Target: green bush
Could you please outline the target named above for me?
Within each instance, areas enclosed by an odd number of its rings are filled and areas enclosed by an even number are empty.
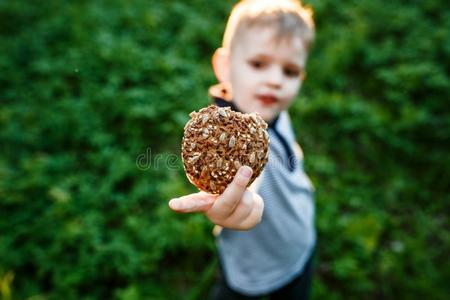
[[[40,3],[28,1],[0,1],[0,299],[203,299],[213,280],[216,264],[211,226],[202,215],[177,215],[167,208],[167,199],[195,190],[186,180],[179,158],[179,144],[188,113],[208,104],[207,87],[215,82],[210,66],[210,57],[220,42],[227,15],[234,2],[197,0],[160,2],[138,0],[88,1],[67,2],[52,0]],[[291,112],[298,139],[306,154],[305,166],[317,189],[318,258],[314,294],[315,299],[446,299],[450,268],[447,257],[450,250],[448,227],[450,172],[449,140],[450,132],[449,94],[450,44],[450,16],[447,2],[442,0],[412,1],[323,1],[309,1],[315,11],[317,39],[310,56],[307,81]]]

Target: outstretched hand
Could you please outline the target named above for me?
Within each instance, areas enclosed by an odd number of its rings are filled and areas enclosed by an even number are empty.
[[[203,192],[199,192],[173,199],[169,201],[169,207],[173,210],[180,213],[201,212],[205,214],[212,223],[223,227],[238,230],[249,230],[261,221],[264,205],[262,198],[257,194],[247,189],[247,185],[252,175],[252,171],[250,167],[246,166],[241,166],[232,181],[221,195],[214,195]]]

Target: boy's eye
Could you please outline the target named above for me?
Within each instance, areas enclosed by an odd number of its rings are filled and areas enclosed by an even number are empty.
[[[289,68],[284,68],[284,71],[283,71],[286,76],[291,77],[299,77],[301,74],[300,70],[296,68],[291,68],[287,67]]]
[[[250,66],[251,66],[256,69],[260,69],[264,67],[264,62],[263,62],[259,60],[250,60],[249,62]]]

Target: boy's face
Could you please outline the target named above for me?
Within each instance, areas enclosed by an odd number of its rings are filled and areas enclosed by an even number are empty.
[[[236,40],[230,56],[230,81],[233,99],[238,108],[246,113],[257,112],[268,122],[272,120],[292,103],[301,86],[307,52],[299,38],[288,38],[276,39],[275,30],[267,27],[254,27],[243,32]]]

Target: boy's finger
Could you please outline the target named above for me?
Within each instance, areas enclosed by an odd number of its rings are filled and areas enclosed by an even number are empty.
[[[253,209],[254,203],[253,197],[253,193],[246,189],[243,194],[239,202],[234,209],[231,215],[227,218],[227,222],[233,224],[239,224],[248,217],[251,213]]]
[[[168,204],[171,209],[177,212],[184,213],[195,212],[199,212],[208,210],[213,204],[217,196],[212,195],[204,192],[197,193],[184,196],[177,198],[171,199]]]
[[[254,195],[254,204],[251,212],[247,217],[240,225],[240,230],[248,230],[252,228],[256,225],[261,222],[262,217],[264,209],[264,203],[262,199],[259,195]]]
[[[252,170],[248,165],[240,167],[233,180],[228,186],[223,193],[219,196],[211,209],[224,216],[230,215],[233,211],[236,205],[240,200],[242,196],[246,189],[248,183],[252,175]]]

